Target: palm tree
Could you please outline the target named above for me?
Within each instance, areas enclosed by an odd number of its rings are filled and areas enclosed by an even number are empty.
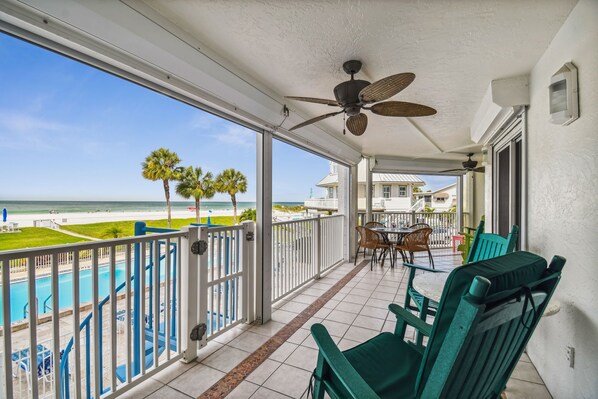
[[[116,226],[112,226],[105,231],[104,235],[105,237],[114,238],[118,238],[122,236],[123,232],[123,231],[120,227]]]
[[[237,224],[237,210],[236,193],[245,193],[247,190],[247,178],[243,173],[232,168],[225,170],[216,177],[215,184],[216,190],[221,193],[227,193],[230,195],[234,213],[233,216],[233,224]]]
[[[172,180],[180,180],[180,170],[177,166],[181,161],[176,153],[164,148],[159,148],[158,150],[152,151],[142,164],[142,174],[144,178],[154,181],[161,180],[163,184],[167,206],[168,214],[168,228],[171,228],[171,215],[170,192],[170,187],[169,182]]]
[[[187,167],[181,171],[181,179],[176,188],[176,192],[182,197],[188,199],[193,197],[195,201],[196,221],[200,224],[200,201],[203,197],[208,199],[213,197],[215,193],[213,177],[212,172],[207,172],[204,176],[201,167]]]

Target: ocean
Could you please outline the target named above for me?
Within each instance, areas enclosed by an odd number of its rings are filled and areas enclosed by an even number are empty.
[[[5,207],[9,214],[46,214],[50,212],[63,213],[79,213],[102,212],[131,211],[159,211],[166,210],[166,201],[16,201],[0,200],[0,211]],[[201,201],[201,210],[217,210],[232,209],[232,203],[225,201]],[[180,210],[186,210],[190,207],[194,207],[194,201],[174,201],[170,203],[173,211]],[[256,202],[237,202],[237,209],[242,210],[256,207]],[[274,205],[294,206],[299,205],[303,205],[303,202],[275,202]]]

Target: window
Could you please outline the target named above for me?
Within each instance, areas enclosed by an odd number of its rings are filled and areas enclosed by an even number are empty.
[[[407,186],[405,186],[401,185],[400,187],[399,185],[399,197],[407,197]]]
[[[335,192],[334,187],[328,187],[328,193],[327,197],[330,198],[335,198]]]
[[[383,185],[383,198],[391,198],[391,186],[389,185]]]

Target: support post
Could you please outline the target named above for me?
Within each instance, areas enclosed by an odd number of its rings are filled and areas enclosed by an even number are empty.
[[[252,323],[255,319],[255,297],[256,293],[255,274],[255,237],[255,225],[253,221],[242,221],[243,229],[243,240],[244,244],[243,249],[243,266],[245,274],[243,290],[243,295],[247,302],[244,312],[246,323]]]
[[[198,302],[201,296],[199,292],[199,256],[191,252],[191,247],[194,242],[198,241],[200,232],[198,227],[188,226],[182,229],[186,234],[186,238],[181,239],[181,298],[183,298],[181,305],[181,341],[183,352],[182,362],[188,363],[194,360],[197,356],[198,342],[191,339],[191,332],[194,327],[198,325]],[[205,231],[205,238],[207,243],[207,227],[202,227]],[[204,305],[203,309],[208,308]]]
[[[366,201],[366,208],[365,223],[372,221],[372,208],[373,200],[372,196],[373,186],[373,176],[372,169],[373,165],[371,165],[372,161],[370,157],[365,158],[366,166],[366,185],[365,189],[366,191],[365,195]]]
[[[346,204],[344,221],[343,225],[344,227],[343,231],[345,236],[343,242],[344,247],[343,250],[344,258],[350,261],[352,257],[355,253],[357,241],[356,233],[356,229],[358,218],[358,166],[354,165],[349,168],[345,168],[348,178],[348,182],[346,192],[347,199]]]
[[[314,222],[315,226],[313,238],[314,242],[313,247],[315,250],[315,255],[316,272],[315,279],[321,279],[321,270],[322,256],[321,258],[322,250],[321,223],[321,216],[322,215],[318,214]]]
[[[141,280],[142,272],[141,268],[145,266],[145,254],[141,254],[141,245],[137,242],[134,246],[134,259],[133,282],[133,289],[134,293],[133,302],[133,344],[132,375],[133,377],[137,375],[141,372],[141,361],[143,361],[141,353],[141,329],[144,328],[143,322],[144,312],[141,308]],[[137,221],[134,226],[134,236],[141,236],[145,235],[146,223]]]
[[[270,320],[272,311],[271,300],[272,294],[272,132],[265,131],[257,136],[257,176],[257,213],[256,236],[256,319],[262,324]]]
[[[463,182],[464,176],[462,175],[457,178],[457,207],[456,211],[457,217],[456,224],[457,224],[456,228],[456,232],[462,231],[463,221],[463,196],[464,192],[463,187]]]

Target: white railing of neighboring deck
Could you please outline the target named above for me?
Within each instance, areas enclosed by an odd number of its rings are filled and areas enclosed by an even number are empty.
[[[372,221],[380,222],[389,227],[393,226],[398,227],[408,227],[417,223],[427,223],[433,230],[429,240],[429,244],[431,248],[446,248],[451,247],[451,237],[458,234],[457,225],[457,212],[386,212],[372,212]],[[365,212],[359,212],[358,224],[362,225],[365,224]]]
[[[320,273],[339,263],[343,260],[343,227],[344,219],[343,215],[334,215],[334,216],[305,219],[273,223],[272,230],[272,301],[275,301],[295,290],[314,278],[318,278]]]

